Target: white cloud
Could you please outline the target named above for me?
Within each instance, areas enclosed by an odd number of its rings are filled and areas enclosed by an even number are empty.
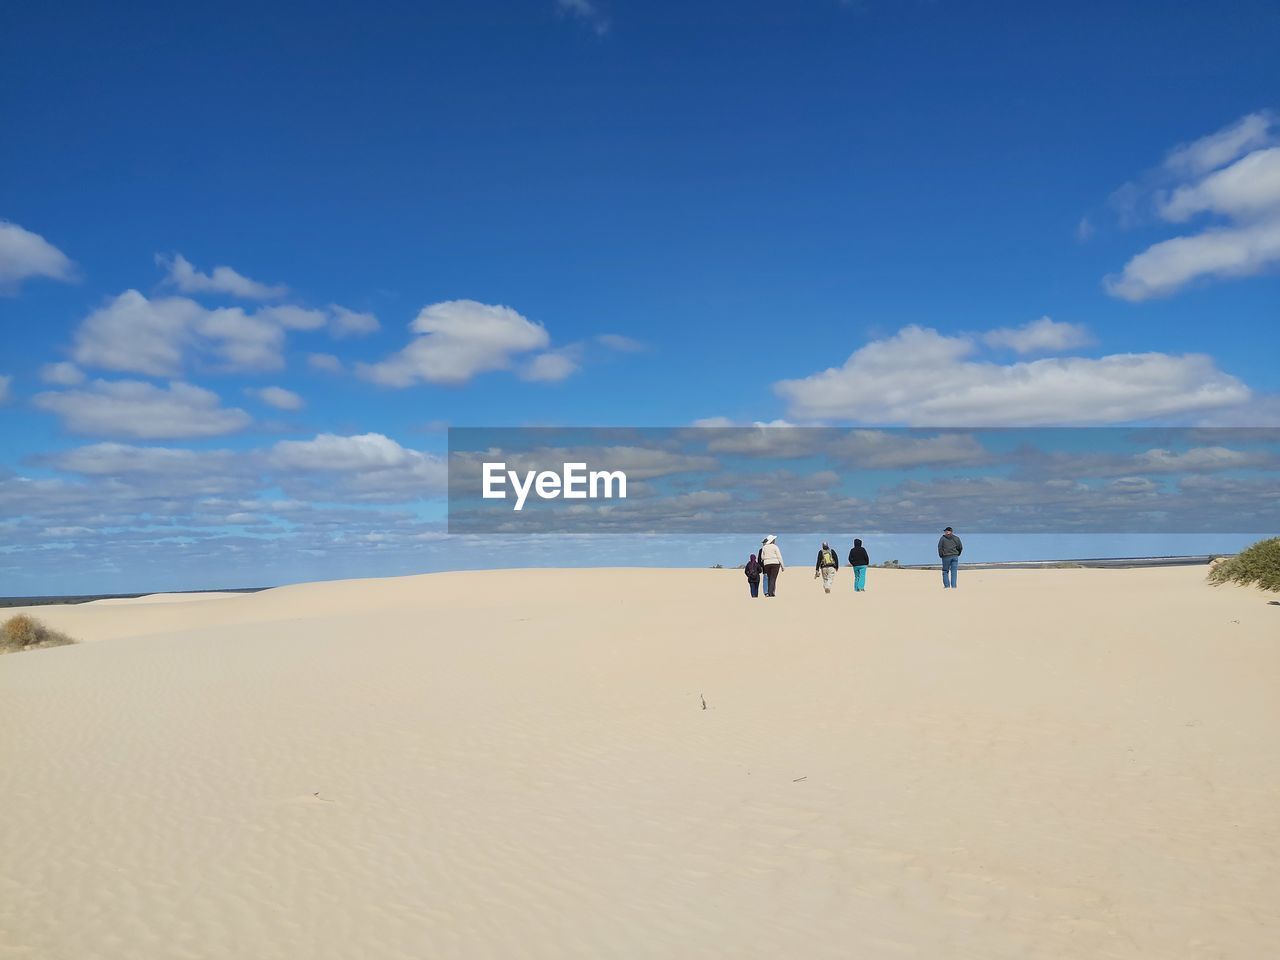
[[[635,339],[623,335],[606,333],[598,335],[596,339],[600,344],[612,350],[620,352],[643,352],[646,348],[645,344]]]
[[[791,415],[804,419],[840,419],[868,423],[897,423],[920,426],[994,426],[1105,423],[1194,414],[1243,403],[1251,393],[1241,381],[1219,370],[1209,356],[1152,353],[1111,355],[1098,358],[1051,358],[1005,365],[974,359],[979,345],[971,336],[947,337],[934,330],[911,325],[889,339],[872,342],[854,352],[842,366],[775,384],[775,391],[788,402]]]
[[[221,293],[244,299],[261,300],[274,299],[285,295],[288,291],[287,286],[264,284],[244,276],[228,266],[216,266],[210,274],[200,272],[180,254],[174,254],[172,258],[157,253],[155,262],[168,270],[166,280],[185,293]]]
[[[264,388],[249,390],[248,392],[270,406],[283,410],[294,411],[302,409],[305,405],[303,400],[297,393],[278,386],[269,386]]]
[[[1179,237],[1157,243],[1128,261],[1120,275],[1106,278],[1104,283],[1108,293],[1126,300],[1139,301],[1174,293],[1193,280],[1203,277],[1241,277],[1259,273],[1280,259],[1280,219],[1258,223],[1244,228],[1212,229],[1193,236]]]
[[[307,331],[321,329],[328,323],[328,317],[323,311],[292,305],[280,305],[261,308],[253,315],[260,319],[273,322],[286,329]]]
[[[307,359],[308,365],[313,369],[326,372],[337,373],[343,371],[343,366],[341,360],[335,355],[324,353],[310,353]]]
[[[207,312],[198,304],[186,298],[166,298],[152,301],[136,290],[127,290],[102,307],[92,312],[81,324],[76,334],[73,356],[83,365],[156,376],[171,376],[181,372],[183,352],[191,326]]]
[[[201,346],[221,362],[219,366],[230,371],[259,371],[279,369],[284,366],[283,353],[285,333],[277,318],[263,312],[248,314],[238,307],[207,311],[195,319],[191,330],[201,338]]]
[[[354,500],[393,502],[438,495],[446,489],[447,469],[442,458],[406,448],[382,434],[369,433],[351,436],[321,434],[308,441],[281,441],[274,445],[267,458],[269,465],[278,470],[293,474],[303,490],[313,489],[303,475],[310,474],[338,475],[337,494]]]
[[[74,386],[82,383],[86,379],[85,374],[74,364],[66,361],[46,364],[41,367],[40,376],[43,381],[50,384],[61,386]]]
[[[1091,239],[1095,232],[1095,228],[1090,218],[1087,216],[1081,218],[1077,225],[1075,232],[1076,239],[1082,243],[1086,242]]]
[[[250,423],[250,415],[239,409],[222,407],[218,396],[211,391],[181,382],[170,383],[167,389],[139,381],[109,381],[97,380],[83,389],[40,393],[34,399],[35,406],[62,418],[65,428],[77,434],[145,439],[191,438],[216,436],[238,431]]]
[[[347,436],[325,433],[307,441],[286,440],[275,443],[270,455],[271,464],[282,468],[313,471],[354,472],[398,467],[409,461],[414,453],[384,435],[375,433]]]
[[[1257,274],[1280,262],[1280,147],[1276,146],[1276,118],[1270,113],[1251,114],[1229,128],[1173,151],[1153,179],[1159,186],[1129,184],[1120,191],[1131,208],[1148,192],[1155,214],[1168,223],[1183,223],[1205,214],[1219,219],[1199,232],[1158,242],[1130,259],[1119,274],[1106,277],[1103,284],[1110,294],[1133,302],[1172,294],[1197,279],[1242,277]]]
[[[41,458],[40,463],[59,469],[90,476],[134,476],[149,475],[173,478],[178,476],[195,477],[233,472],[237,462],[236,454],[228,450],[199,451],[179,448],[143,447],[113,442],[104,442],[76,448]]]
[[[580,19],[587,23],[596,34],[602,36],[609,31],[610,25],[608,20],[593,0],[556,0],[556,8],[561,15],[570,16]]]
[[[192,357],[201,358],[216,369],[233,372],[278,370],[284,366],[284,352],[287,330],[319,330],[330,321],[327,313],[290,305],[266,306],[250,313],[239,307],[210,309],[185,296],[149,299],[137,290],[127,290],[88,315],[76,331],[72,357],[82,365],[115,371],[161,377],[178,377]]]
[[[1272,138],[1271,130],[1276,118],[1268,110],[1247,115],[1228,127],[1170,151],[1163,164],[1163,169],[1176,176],[1196,176],[1225,165],[1250,151],[1267,144]]]
[[[987,345],[994,348],[1011,350],[1019,354],[1052,353],[1076,348],[1091,343],[1092,338],[1087,329],[1082,325],[1053,321],[1048,315],[1016,328],[1001,328],[985,333],[982,338]]]
[[[521,370],[520,375],[522,379],[537,382],[558,382],[565,379],[579,369],[579,364],[569,351],[553,351],[535,355]]]
[[[1181,186],[1158,198],[1158,211],[1163,218],[1171,222],[1181,223],[1200,213],[1209,212],[1245,219],[1269,213],[1280,207],[1280,146],[1253,152],[1228,167],[1214,172],[1194,183]]]
[[[133,289],[123,292],[87,316],[75,333],[73,356],[80,364],[125,373],[136,373],[160,377],[177,377],[194,357],[222,372],[273,371],[284,367],[284,348],[288,331],[314,331],[329,327],[336,337],[376,329],[376,318],[335,306],[326,311],[289,304],[264,306],[250,312],[240,307],[208,308],[190,298],[177,296],[152,299]],[[340,362],[336,359],[313,361],[311,365],[330,370],[340,368]]]
[[[375,315],[371,313],[354,311],[333,303],[330,307],[331,316],[330,329],[333,336],[338,338],[370,334],[380,329],[380,325]]]
[[[22,280],[34,277],[43,277],[68,282],[75,279],[74,263],[59,250],[39,235],[29,231],[14,223],[0,220],[0,291],[15,289]]]
[[[0,404],[7,403],[10,397],[12,379],[12,375],[0,375]]]
[[[509,368],[514,355],[545,348],[550,344],[547,331],[509,307],[484,304],[469,299],[437,303],[424,308],[411,325],[411,331],[422,335],[396,354],[379,363],[359,366],[359,375],[383,385],[405,387],[416,383],[461,384],[482,372]]]
[[[971,434],[948,432],[933,436],[921,436],[897,430],[854,429],[817,427],[799,427],[785,423],[757,424],[754,428],[736,427],[726,422],[700,421],[718,429],[707,441],[707,451],[765,458],[802,458],[822,456],[862,469],[901,469],[925,466],[950,465],[973,465],[987,462],[992,458]]]

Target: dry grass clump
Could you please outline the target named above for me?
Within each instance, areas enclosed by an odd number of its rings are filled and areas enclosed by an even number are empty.
[[[19,614],[10,618],[0,626],[0,654],[72,644],[77,642],[72,638],[47,626],[34,618],[24,614]]]
[[[1267,591],[1280,591],[1280,536],[1258,542],[1239,554],[1216,563],[1208,574],[1209,581],[1215,585],[1230,582],[1244,585],[1255,584]]]

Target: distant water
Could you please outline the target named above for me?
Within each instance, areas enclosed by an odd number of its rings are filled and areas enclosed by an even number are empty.
[[[270,588],[264,587],[254,587],[252,588],[222,588],[206,590],[170,591],[152,591],[144,593],[51,596],[9,597],[0,597],[0,608],[26,606],[36,606],[60,604],[77,604],[106,599],[134,599],[161,593],[171,594],[220,593],[254,593]]]

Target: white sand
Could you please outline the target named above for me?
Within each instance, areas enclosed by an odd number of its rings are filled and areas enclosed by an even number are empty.
[[[935,573],[871,570],[868,594],[854,596],[846,572],[830,597],[799,567],[784,574],[778,599],[750,601],[740,571],[511,571],[318,584],[184,602],[39,607],[31,613],[92,643],[0,657],[0,958],[685,958],[1269,958],[1280,950],[1280,609],[1256,591],[1205,586],[1204,569],[964,571],[959,592],[942,592]]]

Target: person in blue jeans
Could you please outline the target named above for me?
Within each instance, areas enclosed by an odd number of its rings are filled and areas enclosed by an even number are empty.
[[[848,562],[854,572],[854,586],[855,592],[865,592],[866,571],[870,561],[868,551],[864,548],[862,539],[855,539],[853,546],[848,555]]]
[[[942,562],[942,576],[944,589],[956,588],[956,579],[959,558],[963,550],[961,539],[954,535],[952,528],[947,526],[938,542],[938,554]]]
[[[761,574],[763,569],[759,563],[756,554],[752,553],[744,568],[745,573],[749,586],[751,598],[758,598]]]

